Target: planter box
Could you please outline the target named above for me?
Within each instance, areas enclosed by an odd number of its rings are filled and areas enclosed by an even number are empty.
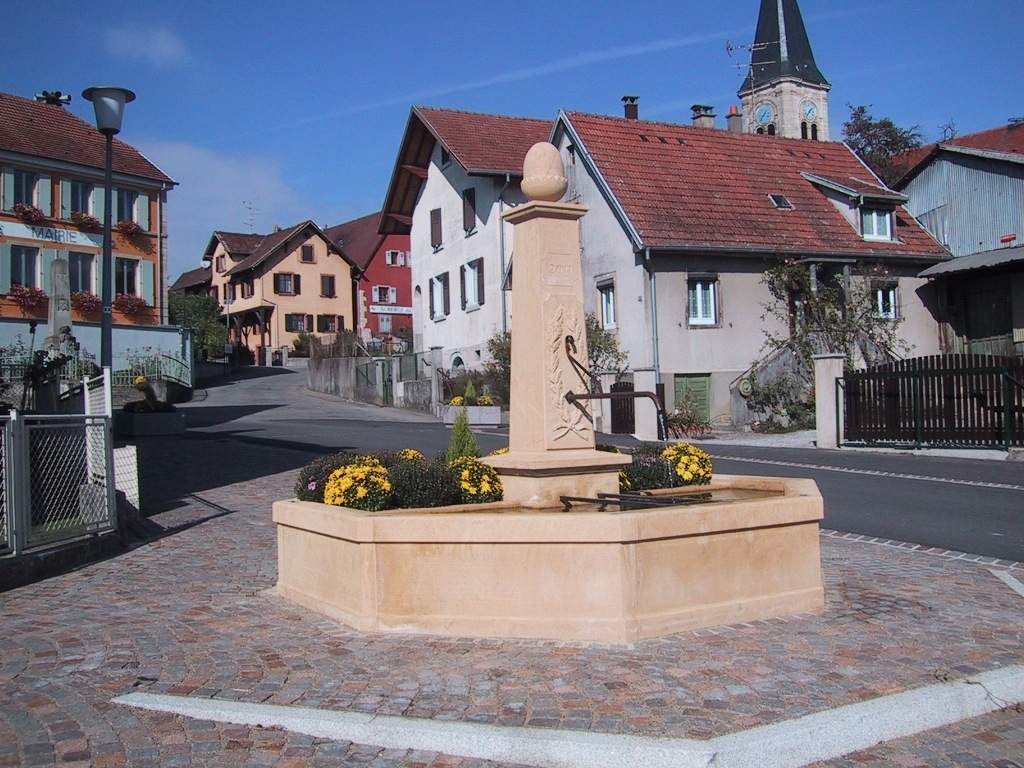
[[[478,406],[440,406],[440,415],[444,424],[449,426],[453,425],[460,411],[466,410],[470,426],[496,426],[501,424],[501,406]]]
[[[184,414],[180,412],[164,413],[131,413],[123,411],[114,412],[113,421],[114,431],[116,435],[133,437],[146,436],[159,436],[183,434],[185,430]]]

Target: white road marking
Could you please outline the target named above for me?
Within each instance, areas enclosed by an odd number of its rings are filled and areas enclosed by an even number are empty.
[[[1013,576],[1009,571],[989,568],[989,571],[1022,597],[1024,597],[1024,584]]]

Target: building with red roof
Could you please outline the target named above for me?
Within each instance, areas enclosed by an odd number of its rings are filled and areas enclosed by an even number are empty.
[[[381,235],[378,231],[381,213],[377,212],[345,223],[326,228],[325,232],[359,270],[355,299],[356,329],[364,343],[378,342],[386,349],[404,349],[407,343],[411,346],[413,318],[412,313],[411,260],[409,253],[409,235],[396,233]]]
[[[770,297],[762,281],[764,271],[784,258],[812,264],[818,279],[854,279],[860,265],[884,265],[887,277],[875,287],[880,310],[902,318],[901,337],[921,354],[937,352],[937,329],[928,307],[935,302],[918,272],[949,257],[946,252],[904,209],[905,196],[887,188],[844,144],[761,135],[712,128],[695,107],[695,126],[568,112],[559,114],[551,139],[561,152],[569,184],[566,200],[589,206],[581,223],[586,307],[597,314],[605,328],[614,329],[633,369],[653,369],[664,385],[668,402],[697,397],[707,419],[737,420],[737,386],[763,352],[764,332],[773,328],[764,306]]]
[[[523,159],[530,145],[548,139],[552,121],[421,107],[412,108],[393,171],[379,223],[381,235],[402,234],[410,237],[414,348],[418,351],[441,347],[442,366],[449,369],[474,368],[485,362],[487,339],[510,326],[509,305],[503,288],[512,254],[511,228],[500,219],[503,209],[526,201],[519,188]]]
[[[941,141],[899,156],[908,169],[894,186],[908,197],[907,209],[957,258],[925,270],[921,275],[932,281],[939,298],[939,318],[944,351],[1024,356],[1024,119],[1017,118],[1000,127]]]
[[[99,313],[80,297],[101,295],[100,268],[103,243],[105,138],[97,129],[64,109],[60,100],[44,93],[34,100],[0,92],[0,307],[10,305],[3,314],[24,314],[43,319],[47,317],[46,301],[29,310],[12,302],[11,287],[16,284],[50,293],[50,265],[59,258],[68,260],[74,321],[99,322]],[[176,182],[134,148],[114,137],[113,142],[113,214],[114,325],[150,325],[166,323],[167,244],[166,195]]]

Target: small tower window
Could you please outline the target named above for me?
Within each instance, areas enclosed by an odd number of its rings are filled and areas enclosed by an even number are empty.
[[[767,131],[768,135],[773,136],[777,135],[776,134],[776,127],[774,123],[767,125]]]
[[[818,138],[818,128],[816,124],[811,124],[811,139],[817,142]]]
[[[801,122],[801,139],[808,139],[808,124],[805,122]]]

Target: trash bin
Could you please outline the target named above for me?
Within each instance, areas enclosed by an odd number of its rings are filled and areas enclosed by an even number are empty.
[[[283,366],[282,354],[280,350],[274,350],[272,353],[272,366]]]

